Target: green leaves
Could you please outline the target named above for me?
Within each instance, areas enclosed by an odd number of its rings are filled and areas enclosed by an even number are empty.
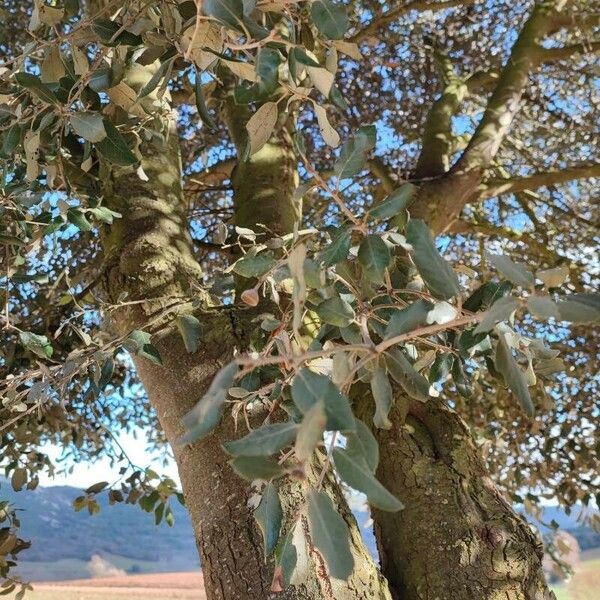
[[[326,267],[333,265],[347,258],[351,245],[351,233],[349,229],[343,229],[321,253],[320,255],[320,259]]]
[[[262,497],[259,505],[254,512],[254,516],[263,536],[265,553],[265,557],[268,557],[274,550],[278,540],[283,517],[283,512],[276,487],[272,483],[268,483],[263,490]]]
[[[369,212],[370,218],[376,221],[385,221],[397,215],[408,207],[417,187],[410,183],[406,183],[392,193],[380,203],[373,207]]]
[[[95,33],[105,45],[113,46],[122,45],[128,45],[135,46],[140,45],[143,41],[141,37],[123,29],[121,24],[106,18],[98,18],[93,21],[92,27]]]
[[[317,403],[323,404],[327,418],[326,430],[354,431],[355,426],[354,417],[348,399],[335,385],[329,378],[304,367],[295,377],[291,389],[293,401],[304,415]]]
[[[322,441],[324,432],[327,422],[327,418],[323,403],[318,402],[306,412],[297,433],[295,447],[295,452],[296,458],[300,461],[306,461],[311,457],[318,444]]]
[[[532,273],[522,265],[514,262],[508,257],[504,255],[498,255],[487,253],[487,258],[496,269],[510,281],[516,285],[526,288],[532,288],[535,282],[535,279]]]
[[[379,483],[369,468],[366,462],[359,457],[340,448],[333,449],[333,459],[335,464],[336,470],[344,481],[353,488],[366,494],[370,504],[382,510],[393,512],[403,509],[403,504]]]
[[[389,249],[383,240],[379,235],[373,234],[367,236],[360,245],[358,253],[358,257],[359,261],[363,267],[365,276],[370,280],[379,283],[383,281],[385,270],[390,263],[391,257]]]
[[[379,445],[368,426],[359,419],[356,419],[356,431],[346,435],[346,452],[351,455],[365,462],[370,471],[374,473],[379,463]]]
[[[370,383],[372,393],[376,408],[373,420],[376,427],[384,429],[390,429],[392,425],[388,417],[391,408],[393,404],[393,392],[385,368],[379,367],[373,373]]]
[[[433,304],[423,299],[419,299],[403,309],[399,310],[394,310],[386,328],[385,335],[386,339],[404,334],[412,331],[426,323],[428,313],[433,309]]]
[[[534,406],[531,399],[525,375],[519,367],[512,354],[511,350],[506,341],[504,334],[500,334],[496,349],[495,362],[495,366],[499,373],[501,373],[507,385],[518,401],[521,407],[529,417],[533,417],[535,412]]]
[[[273,267],[275,263],[275,260],[271,254],[264,252],[253,256],[246,256],[238,260],[233,266],[233,271],[238,274],[246,278],[259,277],[263,275]]]
[[[183,418],[183,422],[189,431],[179,440],[179,445],[184,445],[202,439],[212,432],[219,422],[227,395],[227,391],[232,385],[238,370],[238,366],[235,362],[231,362],[220,370],[213,380],[207,391],[202,398],[192,410]]]
[[[145,358],[156,364],[161,365],[162,361],[157,349],[151,344],[151,335],[145,331],[139,330],[134,330],[123,343],[123,346],[132,353]]]
[[[339,327],[346,327],[352,322],[355,316],[354,310],[348,302],[339,296],[335,296],[319,304],[316,311],[320,318],[326,323]]]
[[[287,422],[287,423],[266,424],[252,431],[241,439],[224,444],[225,449],[232,455],[257,456],[267,456],[275,453],[288,446],[296,437],[299,427],[296,423]]]
[[[324,558],[331,576],[338,579],[347,580],[354,567],[354,561],[349,544],[350,534],[346,523],[340,514],[336,510],[330,497],[323,492],[310,491],[308,499],[308,512],[312,539],[315,545]]]
[[[339,179],[345,179],[353,177],[361,171],[364,167],[367,153],[375,147],[376,139],[376,129],[374,125],[370,125],[361,127],[356,135],[345,143],[342,148],[339,157],[334,166],[334,172]]]
[[[202,83],[200,74],[198,70],[196,70],[194,84],[195,102],[198,113],[202,121],[208,128],[212,130],[216,129],[216,125],[212,117],[209,112],[205,102],[202,87]]]
[[[82,111],[71,115],[70,120],[71,126],[76,134],[89,142],[96,143],[102,141],[107,135],[101,114],[87,111]]]
[[[46,336],[36,334],[29,332],[19,332],[19,338],[21,343],[26,349],[43,358],[51,358],[53,354],[53,348],[50,342]]]
[[[199,320],[192,315],[187,314],[185,315],[179,315],[176,320],[176,325],[180,332],[186,349],[188,353],[195,353],[199,347],[199,342],[202,335],[202,326]]]
[[[349,22],[344,4],[335,4],[329,0],[316,0],[311,7],[311,15],[314,23],[317,28],[326,38],[334,40],[343,38],[349,27]]]
[[[243,4],[242,0],[204,0],[202,5],[204,14],[213,17],[221,22],[234,28],[239,28],[243,21]]]
[[[386,359],[386,363],[389,372],[393,379],[402,386],[405,392],[414,399],[421,401],[427,401],[429,397],[429,383],[426,378],[416,371],[410,362],[399,348],[393,348],[387,351]]]
[[[596,322],[600,320],[600,294],[573,294],[565,297],[562,301],[557,303],[559,315],[562,320],[578,323]]]
[[[49,104],[58,104],[58,99],[52,90],[36,76],[25,72],[20,72],[15,74],[15,79],[19,85],[30,90],[41,100]]]
[[[285,470],[276,460],[271,457],[263,457],[239,456],[230,461],[230,464],[236,473],[247,480],[252,481],[256,479],[269,480],[284,474]]]
[[[413,246],[414,252],[412,257],[418,271],[427,286],[435,296],[447,300],[460,294],[460,285],[456,274],[445,260],[439,254],[429,230],[425,223],[419,219],[411,219],[407,226],[407,241]]]
[[[95,144],[96,149],[101,153],[104,158],[113,163],[120,166],[130,166],[138,163],[138,160],[129,148],[123,137],[114,125],[108,119],[104,119],[103,122],[106,133],[106,137]]]
[[[517,300],[511,296],[506,296],[500,298],[494,302],[483,319],[474,330],[475,335],[489,331],[499,322],[508,320],[518,307],[519,305]]]

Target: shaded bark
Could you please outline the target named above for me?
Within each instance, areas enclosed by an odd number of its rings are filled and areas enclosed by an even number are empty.
[[[362,418],[371,427],[382,449],[377,475],[380,481],[405,504],[405,509],[395,514],[373,509],[374,526],[383,572],[388,579],[393,596],[397,600],[464,600],[476,598],[480,600],[547,600],[555,597],[547,588],[541,564],[543,552],[542,543],[527,523],[513,509],[492,481],[467,426],[457,414],[441,402],[433,400],[423,403],[400,399],[391,413],[392,429],[374,429],[372,422],[373,407],[364,401]]]
[[[166,102],[161,112],[156,114],[152,135],[142,146],[142,166],[148,180],[142,180],[133,170],[104,166],[101,178],[105,204],[123,215],[101,235],[105,252],[105,289],[113,301],[119,301],[126,292],[126,301],[112,316],[112,327],[118,335],[127,335],[132,329],[143,329],[153,334],[153,343],[162,357],[162,366],[135,356],[136,369],[168,440],[172,444],[204,571],[206,592],[209,600],[251,600],[269,597],[274,565],[264,557],[262,539],[248,504],[251,486],[233,472],[221,444],[235,437],[235,423],[227,413],[221,425],[208,438],[190,445],[178,446],[177,441],[183,433],[182,417],[196,405],[218,369],[233,356],[234,351],[247,349],[251,313],[231,307],[207,308],[198,315],[204,326],[202,347],[196,354],[188,354],[172,320],[177,313],[192,310],[186,301],[201,273],[187,228],[187,208],[181,188],[181,169],[177,132]],[[303,568],[299,568],[293,586],[278,596],[284,600],[316,600],[337,597],[360,600],[371,598],[391,600],[387,585],[364,545],[355,521],[336,483],[329,479],[324,486],[346,519],[351,531],[355,569],[348,582],[329,580],[317,552],[308,545]],[[244,198],[244,226],[254,225],[251,207],[256,206],[256,219],[269,216],[275,231],[293,226],[297,212],[293,206],[275,213],[267,211],[269,201],[284,204],[291,198],[285,191],[293,189],[294,173],[285,168],[288,184],[282,189],[282,170],[290,161],[287,149],[282,163],[274,145],[255,158],[255,169],[240,180],[239,175],[247,166],[238,169],[239,194]],[[284,483],[280,491],[287,521],[302,507],[305,496],[303,484],[290,480]],[[153,74],[150,67],[128,75],[128,83],[134,87],[141,85]]]

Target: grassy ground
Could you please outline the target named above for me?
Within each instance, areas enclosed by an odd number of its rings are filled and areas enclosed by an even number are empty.
[[[598,600],[600,597],[600,558],[595,557],[587,560],[584,552],[583,559],[573,577],[568,583],[554,588],[558,600]]]

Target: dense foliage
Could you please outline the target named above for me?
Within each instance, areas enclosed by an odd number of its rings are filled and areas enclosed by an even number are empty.
[[[254,324],[249,343],[223,367],[187,419],[184,445],[209,435],[222,419],[237,418],[241,431],[250,414],[267,407],[264,423],[225,445],[235,471],[251,481],[262,480],[255,515],[264,536],[265,552],[277,556],[276,587],[289,581],[295,565],[294,526],[283,528],[278,483],[281,477],[314,478],[307,502],[313,540],[333,576],[344,580],[352,569],[345,523],[320,485],[329,470],[380,510],[398,511],[403,504],[375,478],[380,449],[370,429],[355,413],[354,396],[367,388],[375,401],[374,427],[387,429],[391,407],[405,398],[449,404],[467,421],[498,485],[533,513],[542,498],[556,498],[566,506],[591,503],[597,491],[597,334],[588,324],[599,320],[598,275],[592,191],[599,175],[593,125],[597,115],[596,15],[587,2],[548,2],[456,1],[391,3],[365,2],[258,2],[237,0],[93,2],[8,0],[3,7],[0,103],[3,319],[1,360],[0,458],[14,489],[35,488],[38,473],[55,469],[40,446],[58,443],[73,460],[91,460],[107,454],[124,463],[120,481],[95,485],[75,500],[75,509],[98,510],[97,494],[108,494],[112,502],[136,503],[160,520],[172,520],[171,500],[179,493],[173,481],[129,463],[118,443],[119,430],[145,428],[153,444],[165,444],[127,353],[162,364],[152,339],[156,323],[175,322],[190,354],[202,348],[206,315],[246,306]],[[122,216],[103,197],[102,182],[109,170],[136,172],[140,182],[149,180],[141,163],[154,135],[169,135],[165,124],[176,107],[189,225],[200,270],[187,297],[173,297],[145,327],[116,336],[111,316],[141,299],[106,295],[102,240]],[[265,221],[248,228],[235,219],[232,195],[234,165],[267,152],[281,131],[288,132],[299,180],[292,199],[295,224],[285,232]],[[462,170],[480,178],[445,223],[442,211],[417,209],[430,183]],[[15,506],[1,503],[0,574],[12,590],[14,556],[28,544],[19,538]],[[225,114],[229,102],[252,112],[238,140],[233,139]],[[322,458],[316,476],[310,471],[315,453]],[[437,199],[451,192],[440,186],[430,193]]]

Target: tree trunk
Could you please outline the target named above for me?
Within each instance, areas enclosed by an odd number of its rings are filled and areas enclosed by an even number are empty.
[[[127,293],[123,306],[112,314],[112,326],[118,335],[126,335],[134,329],[143,329],[153,334],[153,343],[162,357],[162,367],[141,357],[134,357],[138,374],[174,452],[202,563],[208,600],[258,600],[269,597],[274,565],[264,559],[262,539],[249,507],[250,485],[233,472],[221,444],[235,437],[234,420],[226,413],[222,423],[212,435],[200,442],[178,447],[177,441],[183,433],[182,417],[194,407],[222,364],[230,360],[235,349],[244,350],[250,324],[249,313],[231,308],[209,309],[198,315],[205,326],[201,350],[189,355],[172,321],[175,314],[192,310],[182,301],[192,293],[190,283],[202,276],[187,228],[187,208],[181,188],[181,169],[177,132],[167,105],[163,115],[156,115],[151,138],[142,144],[142,166],[148,180],[144,181],[132,170],[105,166],[101,177],[105,204],[123,215],[102,233],[105,256],[105,287],[112,300],[123,302],[122,293]],[[351,600],[376,599],[391,600],[386,583],[364,545],[356,523],[336,483],[329,479],[324,485],[350,526],[355,569],[348,582],[329,580],[321,560],[309,542],[291,587],[279,596],[283,600],[324,600],[336,597]],[[267,179],[248,174],[244,190],[246,204],[254,197],[261,198],[260,182],[264,180],[272,188],[269,197],[283,204],[286,198],[274,193],[273,163],[254,158],[271,174]],[[303,505],[305,495],[301,484],[287,480],[280,491],[287,518]],[[142,85],[153,74],[150,67],[128,75],[128,83],[134,87]],[[269,217],[262,204],[258,213]],[[288,211],[280,213],[293,223]],[[275,151],[267,145],[266,153]],[[274,230],[280,228],[275,219]]]
[[[555,597],[547,588],[541,564],[543,549],[540,541],[528,524],[516,513],[491,480],[466,424],[457,414],[441,402],[432,399],[426,403],[402,399],[391,412],[392,429],[375,429],[372,425],[372,407],[361,416],[372,427],[382,450],[377,475],[380,481],[405,504],[405,509],[393,514],[373,509],[374,526],[383,572],[388,579],[394,600],[505,600],[547,600]],[[400,409],[404,402],[404,417]]]

